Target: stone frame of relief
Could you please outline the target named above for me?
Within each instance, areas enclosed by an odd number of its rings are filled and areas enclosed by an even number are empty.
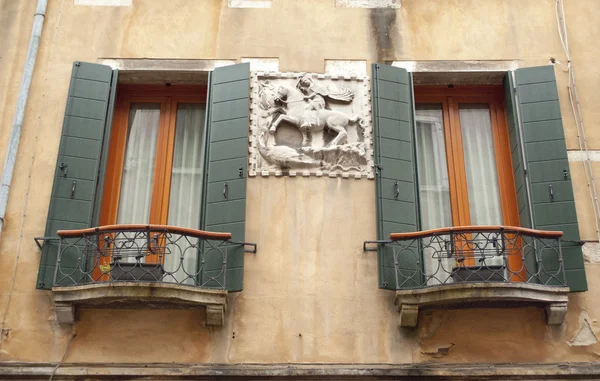
[[[251,72],[251,83],[249,176],[320,176],[374,179],[373,131],[371,115],[370,82],[368,76],[303,73]]]

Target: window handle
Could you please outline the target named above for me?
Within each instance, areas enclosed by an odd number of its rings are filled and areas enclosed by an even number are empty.
[[[549,193],[549,197],[552,202],[554,200],[554,196],[553,187],[551,183],[548,187]]]
[[[224,199],[228,199],[228,184],[226,183],[224,183],[223,191],[223,195]]]
[[[73,180],[72,182],[71,195],[71,199],[73,199],[75,195],[76,187],[77,183],[76,180]]]
[[[400,193],[399,190],[399,185],[397,181],[394,184],[394,198],[397,199],[398,199]]]

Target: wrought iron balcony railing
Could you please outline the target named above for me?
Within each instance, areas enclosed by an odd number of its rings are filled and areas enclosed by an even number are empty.
[[[228,253],[234,246],[247,245],[257,247],[253,244],[238,243],[231,241],[231,233],[219,233],[162,225],[113,225],[80,230],[58,231],[59,247],[53,287],[61,287],[110,282],[162,282],[218,289],[227,289],[227,278]]]
[[[552,231],[541,231],[517,227],[487,226],[465,226],[438,229],[416,232],[390,234],[390,241],[369,241],[365,243],[376,243],[384,246],[386,266],[393,267],[397,289],[417,288],[463,282],[521,282],[553,286],[566,286],[565,272],[561,248],[562,232]]]

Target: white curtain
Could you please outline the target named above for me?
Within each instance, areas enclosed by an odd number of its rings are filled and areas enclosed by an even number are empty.
[[[485,104],[470,104],[466,105],[460,105],[459,110],[464,153],[464,158],[467,181],[470,212],[471,225],[502,225],[503,221],[496,166],[494,143],[489,106]],[[498,257],[486,258],[485,263],[475,261],[477,265],[502,265],[502,258]]]
[[[471,223],[473,225],[502,225],[502,216],[495,157],[495,153],[489,106],[487,104],[479,105],[460,105],[459,110],[464,152],[464,158],[468,189]]]
[[[156,147],[160,115],[160,104],[131,104],[125,155],[122,176],[117,219],[117,224],[145,224],[149,222],[152,191],[155,163]],[[134,257],[122,258],[122,262],[136,262]],[[141,246],[146,243],[141,242],[135,242]]]
[[[168,225],[198,229],[199,225],[202,190],[202,163],[201,159],[203,140],[205,107],[201,104],[186,104],[182,103],[178,105],[177,113],[174,151],[171,178]],[[177,245],[171,245],[167,248],[170,253],[165,256],[164,269],[172,275],[166,275],[164,280],[181,283],[194,284],[195,274],[197,270],[197,262],[198,250],[189,247],[188,241],[183,240]],[[198,240],[189,238],[191,244],[196,244]]]
[[[417,127],[416,131],[418,176],[419,188],[421,223],[421,229],[425,230],[452,226],[452,220],[449,190],[448,170],[447,166],[442,109],[441,105],[417,104],[416,109],[416,117]],[[423,239],[424,268],[427,284],[431,285],[448,282],[454,263],[454,258],[447,258],[447,248],[441,237],[433,240],[427,238]]]

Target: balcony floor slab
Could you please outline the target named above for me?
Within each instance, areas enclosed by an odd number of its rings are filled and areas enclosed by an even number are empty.
[[[52,290],[57,320],[61,324],[73,324],[76,319],[76,308],[81,307],[106,308],[150,308],[154,309],[161,308],[179,309],[206,308],[206,325],[222,326],[224,321],[224,314],[227,303],[227,291],[223,290],[189,286],[170,283],[142,282],[107,282],[101,283],[63,287],[54,287]]]
[[[516,307],[537,306],[545,308],[548,325],[559,325],[563,323],[567,308],[569,288],[522,283],[476,283],[466,282],[432,286],[420,289],[402,290],[396,291],[395,304],[400,316],[400,327],[415,327],[418,322],[418,314],[420,309],[458,309],[474,307]]]

